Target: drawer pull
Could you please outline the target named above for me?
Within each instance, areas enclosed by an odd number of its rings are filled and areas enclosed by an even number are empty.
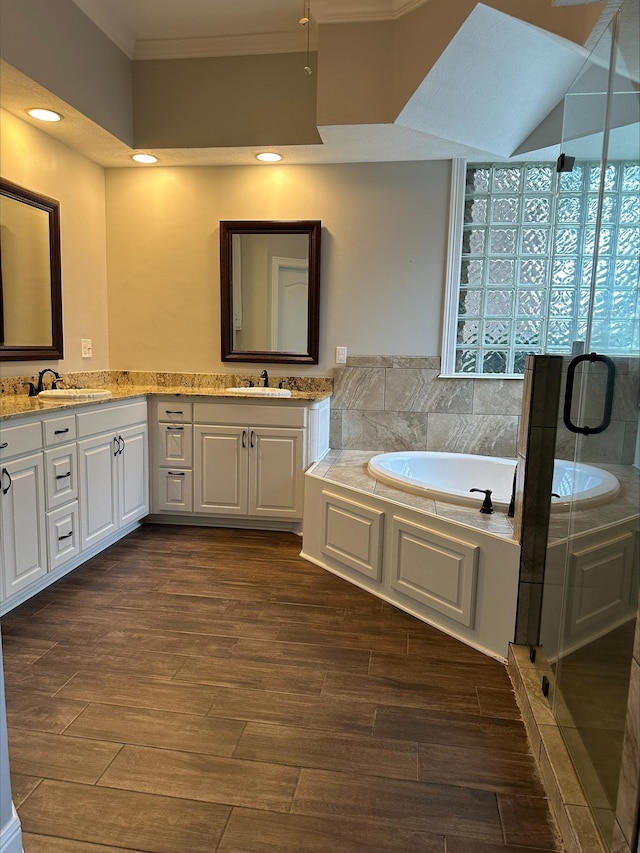
[[[0,449],[6,449],[9,445],[9,443],[7,442],[2,442],[4,443],[0,444]]]
[[[6,495],[11,487],[12,483],[12,480],[8,470],[5,468],[3,468],[1,474],[2,480],[5,476],[8,478],[8,482],[7,486],[2,488],[2,495]]]
[[[72,537],[73,535],[73,530],[66,534],[62,535],[58,537],[58,541],[61,541]]]
[[[168,471],[168,474],[172,476],[180,476],[184,477],[185,476],[185,472],[180,472]]]
[[[59,480],[67,478],[71,476],[71,472],[69,471],[68,473],[56,475],[56,479]]]
[[[167,426],[166,429],[168,431],[184,431],[184,427],[182,426]]]
[[[69,432],[69,428],[63,428],[65,429],[60,429],[54,430],[54,435],[58,435],[67,433]]]
[[[183,415],[184,413],[183,411],[171,410],[165,410],[165,414],[170,415]]]

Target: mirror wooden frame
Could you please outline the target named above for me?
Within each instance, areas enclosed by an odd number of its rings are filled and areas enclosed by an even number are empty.
[[[279,221],[220,221],[220,284],[221,306],[221,357],[223,362],[248,362],[318,364],[319,356],[319,310],[321,222],[317,220]],[[233,273],[233,236],[247,234],[267,235],[282,234],[300,234],[308,236],[308,291],[307,348],[306,352],[290,352],[258,350],[234,350]]]
[[[21,361],[63,359],[62,285],[60,241],[60,208],[59,201],[21,187],[3,178],[0,178],[0,195],[39,209],[47,213],[49,222],[50,299],[51,321],[51,345],[8,345],[0,344],[0,361]],[[3,290],[2,271],[0,266],[0,322],[4,323],[3,308]]]

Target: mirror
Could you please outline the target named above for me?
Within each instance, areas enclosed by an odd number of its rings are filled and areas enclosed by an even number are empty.
[[[40,360],[61,359],[63,355],[59,203],[55,200],[18,186],[0,177],[0,360]]]
[[[223,361],[318,364],[319,342],[319,294],[321,221],[221,221],[220,226],[221,254],[221,345]]]

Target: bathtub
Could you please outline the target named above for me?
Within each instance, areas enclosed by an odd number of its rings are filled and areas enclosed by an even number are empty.
[[[369,473],[376,479],[404,490],[451,503],[480,507],[484,494],[470,493],[471,488],[492,490],[492,503],[497,510],[507,510],[511,498],[516,459],[456,453],[422,451],[387,452],[372,457],[368,464]],[[555,460],[552,490],[558,497],[552,497],[552,511],[567,509],[574,504],[582,508],[607,502],[621,489],[617,478],[609,472],[587,464]]]

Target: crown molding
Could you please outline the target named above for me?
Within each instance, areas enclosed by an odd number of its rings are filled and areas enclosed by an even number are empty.
[[[138,60],[196,58],[287,53],[302,53],[306,51],[307,46],[305,33],[276,33],[213,37],[193,39],[143,40],[136,42],[132,59]],[[317,41],[312,30],[310,44],[310,50],[316,50]]]
[[[361,22],[370,21],[394,21],[425,4],[429,0],[311,0],[311,12],[315,20],[321,24]]]

